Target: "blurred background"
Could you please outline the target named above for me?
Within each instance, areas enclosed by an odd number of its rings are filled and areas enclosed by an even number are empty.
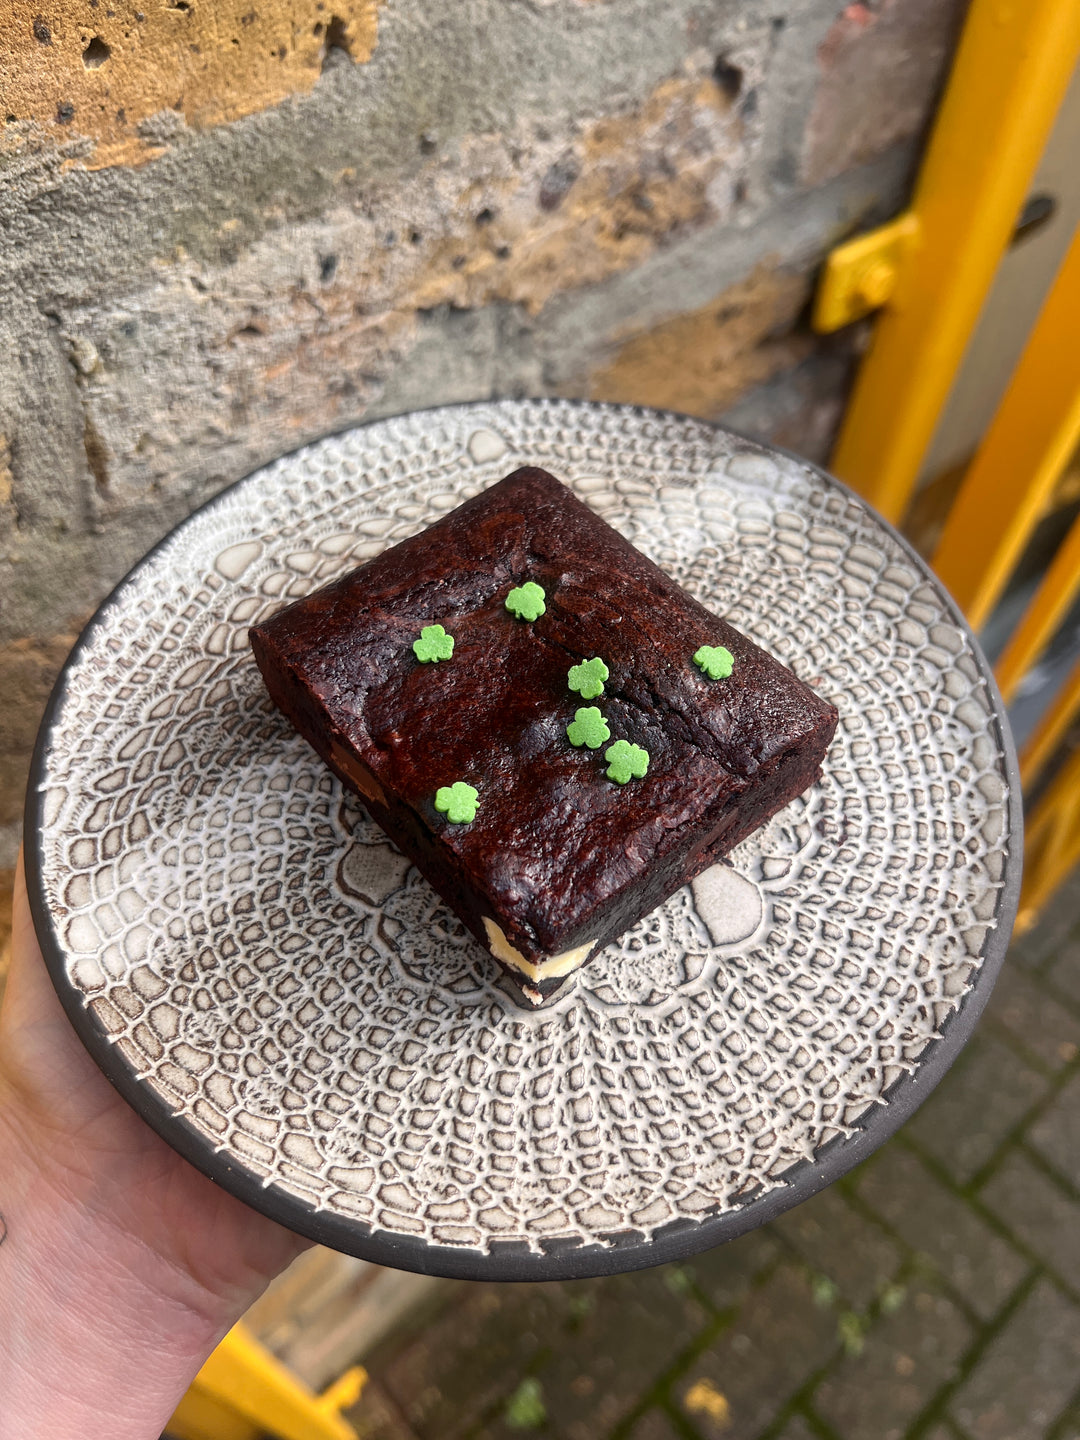
[[[474,0],[135,0],[7,0],[0,78],[0,989],[28,760],[52,683],[83,623],[130,566],[197,505],[263,463],[329,431],[414,408],[496,396],[552,394],[655,405],[718,421],[827,465],[874,321],[865,317],[822,335],[811,323],[813,296],[829,253],[908,206],[968,9],[965,0]],[[1079,1091],[1080,888],[1066,881],[1022,943],[987,1027],[928,1109],[864,1176],[692,1268],[573,1287],[455,1287],[312,1251],[251,1317],[265,1343],[316,1389],[362,1358],[373,1372],[355,1421],[386,1440],[533,1431],[560,1435],[858,1437],[1076,1437],[1080,1361]],[[929,557],[1080,222],[1080,79],[1072,79],[1010,227],[1011,234],[901,515],[909,538]],[[1001,651],[1080,510],[1080,467],[1062,462],[982,632],[992,658]],[[1034,733],[1080,651],[1080,614],[1066,603],[1010,702],[1019,742]],[[1071,748],[1068,724],[1058,726],[1057,769]]]

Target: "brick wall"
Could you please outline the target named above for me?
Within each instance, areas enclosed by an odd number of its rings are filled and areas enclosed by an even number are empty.
[[[824,344],[809,336],[804,313],[817,264],[835,241],[903,204],[964,0],[666,0],[477,0],[466,6],[406,0],[112,0],[13,0],[14,20],[0,63],[6,120],[0,127],[0,343],[11,362],[0,368],[0,825],[0,868],[14,864],[25,767],[47,689],[75,632],[126,568],[197,503],[271,457],[350,422],[429,404],[506,394],[555,393],[659,404],[731,422],[820,459],[826,452],[850,372],[851,336]]]

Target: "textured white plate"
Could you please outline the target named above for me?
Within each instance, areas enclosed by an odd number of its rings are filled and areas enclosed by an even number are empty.
[[[93,621],[62,677],[39,743],[28,823],[35,914],[58,989],[85,1041],[109,1076],[173,1145],[244,1198],[299,1230],[367,1257],[447,1274],[542,1276],[628,1268],[708,1245],[803,1197],[875,1145],[921,1100],[963,1042],[987,994],[1015,912],[1019,816],[1011,747],[985,663],[950,601],[901,541],[850,493],[808,465],[690,419],[626,408],[532,401],[453,407],[379,423],[319,442],[252,475],[185,522],[130,575]],[[753,638],[839,707],[841,720],[822,784],[605,951],[549,1009],[525,1014],[501,988],[484,952],[269,703],[247,645],[247,626],[415,531],[524,462],[544,465],[703,602]]]

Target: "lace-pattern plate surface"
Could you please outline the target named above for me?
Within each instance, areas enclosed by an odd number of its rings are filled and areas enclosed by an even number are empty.
[[[42,732],[28,815],[34,912],[60,996],[101,1068],[174,1146],[252,1204],[324,1242],[391,1264],[475,1277],[583,1274],[647,1264],[717,1242],[809,1194],[877,1145],[922,1098],[960,1047],[987,995],[1015,913],[1019,826],[1013,754],[984,661],[947,597],[897,537],[845,489],[802,462],[687,418],[620,407],[526,400],[454,407],[377,423],[309,446],[244,480],[178,527],[104,604],[68,665]],[[842,716],[821,784],[613,944],[548,1009],[526,1014],[503,989],[485,952],[270,704],[248,648],[247,626],[412,533],[522,463],[544,465],[684,586],[836,703]]]

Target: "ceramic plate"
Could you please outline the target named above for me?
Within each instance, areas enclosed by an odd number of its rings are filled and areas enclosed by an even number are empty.
[[[964,1043],[991,988],[1015,915],[1020,866],[1020,802],[1012,743],[988,666],[951,600],[902,540],[849,491],[808,464],[700,422],[663,413],[561,400],[455,406],[376,423],[316,443],[253,474],[189,518],[129,575],[89,624],[59,681],[40,735],[28,801],[27,850],[34,917],[56,987],[84,1043],[116,1087],[180,1153],[251,1205],[316,1240],[383,1264],[466,1278],[559,1278],[628,1269],[686,1255],[746,1230],[811,1194],[867,1155],[922,1101]],[[838,706],[841,719],[822,783],[607,949],[548,1009],[525,1013],[501,987],[488,956],[269,703],[248,647],[247,626],[422,528],[522,463],[544,465],[701,601],[745,632]]]

